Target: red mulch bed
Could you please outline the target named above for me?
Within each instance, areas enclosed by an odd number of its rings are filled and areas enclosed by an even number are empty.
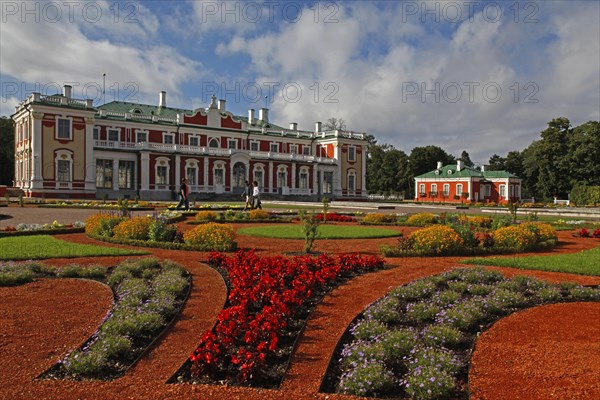
[[[96,283],[72,280],[44,280],[15,288],[0,288],[0,306],[2,322],[0,333],[0,398],[21,399],[81,398],[86,399],[180,399],[199,398],[280,399],[349,398],[345,396],[317,393],[335,345],[352,319],[369,304],[394,287],[422,277],[457,267],[459,258],[391,258],[386,261],[390,268],[353,279],[327,296],[312,314],[300,339],[281,390],[271,390],[184,384],[166,385],[165,381],[177,370],[196,346],[202,333],[212,327],[225,301],[226,288],[219,274],[199,261],[205,260],[209,253],[148,249],[156,257],[172,259],[184,265],[193,276],[192,293],[177,323],[156,347],[122,378],[111,382],[42,381],[34,379],[67,352],[75,348],[93,332],[110,306],[108,289]],[[598,304],[574,303],[542,307],[524,311],[502,320],[485,333],[478,342],[470,378],[470,386],[477,399],[522,398],[561,398],[593,398],[599,386],[591,382],[589,376],[600,376],[600,362],[590,356],[594,345],[598,356]],[[377,254],[380,244],[395,244],[396,238],[369,240],[317,240],[314,250],[335,253],[361,250],[364,254]],[[302,241],[255,238],[238,236],[240,248],[256,248],[260,255],[271,255],[302,250]],[[600,277],[593,277],[498,268],[507,275],[524,274],[552,281],[573,281],[583,284],[600,284]],[[553,250],[538,254],[552,254],[577,251],[598,246],[598,240],[573,238],[570,232],[559,232],[559,238],[564,244]],[[95,258],[47,260],[49,265],[86,264],[112,265],[128,257],[99,257]],[[82,234],[62,235],[60,239],[83,243],[98,243]],[[579,364],[582,359],[589,359],[580,369],[572,370],[570,359]],[[179,223],[185,231],[191,227]],[[532,391],[541,397],[528,396]],[[236,228],[253,224],[239,224]],[[494,352],[502,349],[501,356]]]

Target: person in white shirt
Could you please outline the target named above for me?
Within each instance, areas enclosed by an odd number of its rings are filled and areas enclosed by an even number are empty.
[[[257,181],[253,181],[253,187],[254,185],[253,192],[253,208],[262,209],[260,197],[260,192]]]

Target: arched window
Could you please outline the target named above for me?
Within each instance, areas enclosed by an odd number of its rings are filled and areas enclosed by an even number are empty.
[[[347,180],[347,188],[348,192],[354,192],[356,189],[356,173],[354,170],[350,170],[348,171]]]
[[[255,165],[254,168],[253,176],[253,180],[258,182],[259,187],[263,187],[264,185],[263,179],[264,175],[264,169],[262,165]]]
[[[165,157],[160,157],[156,159],[155,168],[155,185],[168,185],[170,182],[169,178],[170,174],[170,165],[169,158]]]
[[[186,161],[185,171],[186,177],[190,186],[194,186],[198,185],[198,161],[193,159],[190,159]]]
[[[240,162],[236,162],[233,167],[233,187],[236,188],[243,188],[245,185],[246,175],[247,177],[246,171],[246,167],[244,163]]]
[[[208,144],[209,149],[210,148],[219,148],[219,140],[215,138],[211,138]]]
[[[277,172],[277,187],[280,188],[287,187],[287,168],[284,166],[279,166]]]

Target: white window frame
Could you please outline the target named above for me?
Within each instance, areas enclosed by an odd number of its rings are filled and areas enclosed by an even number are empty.
[[[491,196],[491,185],[487,184],[485,185],[483,185],[483,195],[484,197],[488,197]]]
[[[250,150],[252,151],[256,151],[256,152],[260,151],[260,142],[258,141],[251,141],[250,144]]]
[[[136,143],[139,143],[148,142],[148,139],[149,135],[148,131],[142,130],[137,130],[136,133]],[[142,140],[142,135],[144,138],[144,140]]]
[[[356,160],[356,146],[351,145],[349,146],[348,147],[348,161],[351,162],[357,161]],[[352,154],[352,158],[351,156]]]
[[[298,152],[298,145],[294,144],[290,144],[289,147],[290,151],[289,149],[290,154],[297,154]]]
[[[125,159],[123,160],[119,160],[117,174],[117,178],[119,189],[132,190],[136,189],[136,162],[132,160]],[[127,164],[132,163],[132,166],[133,165],[131,178],[131,185],[130,187],[122,186],[121,177],[121,168]]]
[[[155,161],[155,176],[154,181],[155,189],[157,189],[157,186],[165,186],[164,190],[168,190],[170,183],[170,162],[169,158],[165,157],[158,157]],[[159,183],[159,175],[158,173],[159,167],[166,167],[166,177],[165,175],[166,182],[162,183]]]
[[[354,193],[356,190],[356,172],[353,170],[349,170],[347,176],[347,191],[350,193]]]
[[[118,142],[116,143],[120,142],[120,133],[121,133],[120,129],[116,128],[108,128],[107,131],[107,142],[114,142],[112,143]],[[111,133],[116,133],[117,137],[116,140],[111,140],[110,135],[111,137]]]
[[[59,182],[63,184],[68,183],[69,189],[73,180],[73,156],[72,152],[65,150],[58,150],[55,155],[55,180],[57,184],[58,189]],[[67,180],[59,180],[59,161],[66,162],[68,163],[68,175],[69,175]]]
[[[95,166],[96,168],[96,181],[95,186],[96,184],[96,188],[103,189],[113,189],[114,162],[112,159],[100,158],[99,158],[95,160],[96,162]],[[110,186],[101,185],[103,186],[98,186],[98,161],[103,161],[103,165],[105,160],[110,162],[110,169],[111,173],[110,180],[106,180],[104,179],[105,177],[104,172],[107,168],[104,166],[102,179],[102,183],[105,184],[106,182],[110,182]]]
[[[499,186],[499,196],[503,198],[506,196],[506,185],[504,184],[500,185]]]
[[[449,197],[450,191],[450,184],[443,184],[443,195],[447,197],[448,195]]]
[[[253,181],[257,181],[260,188],[264,186],[264,173],[265,169],[263,165],[262,164],[258,164],[253,166]],[[259,175],[261,176],[259,178],[258,174]]]
[[[277,171],[277,178],[276,180],[277,184],[277,188],[289,187],[288,186],[287,184],[288,180],[288,171],[286,166],[278,166]],[[281,181],[281,176],[283,176],[283,185],[280,185]]]
[[[163,136],[162,141],[163,144],[174,145],[175,143],[175,134],[173,133],[167,132],[163,132]],[[170,137],[171,142],[169,143],[167,143],[167,138]]]
[[[225,166],[224,162],[220,161],[216,162],[213,166],[213,185],[216,186],[225,186]],[[220,182],[217,181],[217,170],[221,170],[221,175]]]
[[[198,186],[199,184],[199,165],[197,160],[193,159],[187,159],[185,165],[185,178],[188,179],[188,184],[191,186]],[[190,180],[190,176],[188,173],[189,168],[190,169],[194,169],[195,171],[193,176],[193,180]]]
[[[438,191],[437,189],[437,185],[438,184],[434,183],[431,185],[431,189],[430,191],[431,193],[435,193],[437,196]]]
[[[458,196],[462,196],[463,190],[463,184],[456,184],[456,195]]]
[[[308,156],[312,155],[311,154],[311,147],[307,145],[305,145],[301,148],[303,149],[302,154]]]
[[[228,139],[228,149],[235,150],[237,149],[238,140],[236,139]]]
[[[425,194],[425,191],[426,185],[422,183],[420,184],[419,185],[419,192],[420,196],[421,194]]]
[[[209,148],[220,148],[220,140],[217,138],[213,138],[215,137],[208,139],[207,146]],[[215,141],[217,145],[216,146],[212,146],[211,143],[214,143]]]
[[[200,137],[197,135],[190,135],[188,138],[188,144],[191,146],[195,147],[199,147],[200,145]],[[192,140],[194,140],[198,143],[195,144],[192,144]]]
[[[55,139],[60,140],[73,140],[73,122],[72,117],[55,116]],[[68,121],[68,137],[60,137],[59,135],[60,129],[60,121]]]
[[[308,167],[301,167],[299,173],[299,189],[309,190],[309,171]]]
[[[94,126],[93,129],[93,140],[97,141],[100,140],[101,128],[98,126]]]
[[[509,197],[514,197],[514,185],[509,185]]]
[[[269,152],[272,153],[279,153],[279,143],[271,142],[269,148]]]

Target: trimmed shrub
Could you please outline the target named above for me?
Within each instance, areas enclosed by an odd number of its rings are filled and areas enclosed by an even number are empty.
[[[113,235],[113,231],[114,227],[118,225],[122,220],[121,218],[109,215],[110,214],[102,214],[100,213],[92,215],[86,219],[85,224],[85,230],[86,234],[96,236],[105,236],[110,237]]]
[[[124,221],[118,224],[114,229],[114,237],[120,239],[148,240],[149,238],[150,225],[152,224],[153,220],[149,217],[135,217]]]
[[[550,225],[545,223],[537,222],[528,222],[520,225],[521,227],[526,228],[530,230],[535,233],[538,243],[549,242],[553,242],[557,240],[557,235],[555,229]]]
[[[258,220],[269,219],[270,215],[271,214],[267,211],[260,209],[256,209],[249,211],[249,219],[254,220]]]
[[[197,226],[195,228],[184,233],[184,240],[186,244],[201,246],[204,249],[208,251],[232,251],[235,247],[235,234],[233,228],[230,224],[221,224],[210,222],[209,223]]]
[[[414,251],[425,253],[425,254],[442,255],[451,254],[452,252],[456,252],[464,245],[464,241],[456,231],[450,227],[446,226],[432,226],[411,233],[409,237],[412,241]]]
[[[153,219],[149,227],[149,233],[148,231],[149,240],[159,242],[176,242],[178,239],[178,234],[177,227],[173,225],[168,224],[161,219]]]
[[[423,227],[434,224],[438,222],[438,217],[431,213],[418,213],[410,216],[407,220],[406,224],[412,226],[418,226]]]
[[[385,224],[395,222],[396,217],[393,215],[388,215],[381,213],[371,213],[366,215],[365,215],[362,221],[362,222],[370,224]]]
[[[205,211],[200,211],[196,214],[195,219],[197,221],[213,221],[217,220],[218,216],[216,212],[208,210],[203,210]]]
[[[529,229],[518,226],[510,226],[502,228],[495,231],[493,235],[494,241],[496,247],[514,249],[518,251],[522,251],[533,248],[536,244],[536,234]]]

